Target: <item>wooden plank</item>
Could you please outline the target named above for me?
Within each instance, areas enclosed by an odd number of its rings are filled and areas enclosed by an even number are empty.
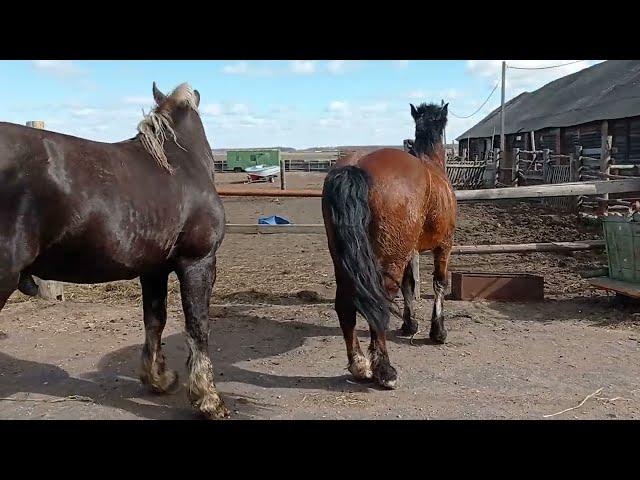
[[[295,189],[286,190],[262,188],[259,189],[251,188],[216,187],[217,193],[221,196],[240,196],[269,197],[322,197],[322,190],[318,189]]]
[[[510,199],[557,197],[588,195],[601,195],[609,193],[623,193],[640,192],[640,178],[629,178],[629,179],[605,181],[576,182],[518,187],[508,187],[504,188],[454,191],[459,202]],[[220,196],[293,197],[322,197],[322,190],[301,189],[297,190],[261,189],[249,189],[221,187],[216,189]]]
[[[323,224],[303,224],[281,225],[242,224],[226,224],[226,233],[231,234],[325,234],[325,228]]]
[[[601,159],[599,167],[599,173],[606,175],[610,174],[609,167],[611,160],[612,137],[609,132],[608,120],[603,120],[601,126]],[[606,210],[606,204],[602,203],[598,212],[603,214]],[[608,199],[609,197],[609,193],[603,194],[603,198]]]
[[[568,242],[533,243],[523,244],[482,245],[453,245],[452,254],[460,255],[473,254],[493,254],[516,253],[551,252],[562,252],[601,249],[605,247],[605,240],[586,240],[588,241]],[[430,254],[430,252],[426,252],[423,254]]]
[[[576,182],[557,184],[549,184],[519,187],[511,187],[492,189],[457,191],[455,193],[458,201],[474,201],[507,199],[536,198],[590,195],[600,195],[606,193],[623,193],[640,191],[640,178],[619,180],[582,182]]]
[[[453,245],[452,254],[488,254],[511,253],[548,252],[557,252],[602,249],[605,245],[604,240],[587,240],[583,241],[517,244],[489,245]],[[325,228],[323,224],[266,225],[252,224],[226,224],[226,234],[325,234]],[[421,255],[431,255],[430,251],[421,253]]]
[[[608,277],[597,277],[588,279],[589,283],[593,286],[600,289],[609,290],[634,298],[640,298],[640,285],[634,283],[617,280],[612,279]]]
[[[588,156],[591,155],[600,155],[602,150],[600,149],[602,148],[584,148],[582,151],[583,154]]]
[[[286,190],[286,185],[285,170],[286,170],[284,161],[285,160],[281,159],[280,164],[280,178],[281,190]]]

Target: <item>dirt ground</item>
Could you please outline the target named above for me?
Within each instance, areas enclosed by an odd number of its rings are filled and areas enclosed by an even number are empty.
[[[421,262],[422,296],[417,309],[421,330],[413,343],[395,333],[401,322],[394,318],[390,340],[390,357],[399,374],[399,386],[395,391],[383,391],[368,383],[355,383],[346,370],[346,353],[332,302],[335,286],[331,262],[323,235],[228,235],[218,254],[218,278],[212,299],[210,348],[218,387],[236,419],[539,419],[577,405],[591,393],[603,389],[579,408],[548,418],[565,419],[640,419],[640,310],[633,306],[617,307],[606,292],[591,290],[577,272],[607,265],[602,253],[578,252],[571,255],[543,253],[453,257],[451,271],[534,272],[545,276],[545,301],[531,304],[445,301],[445,317],[449,333],[446,345],[433,345],[427,340],[431,307],[431,267],[427,258]],[[175,395],[161,396],[147,392],[136,378],[143,337],[140,290],[136,281],[93,285],[65,285],[66,302],[49,302],[14,294],[0,315],[0,419],[196,419],[183,388]],[[516,243],[600,238],[599,230],[577,225],[574,219],[526,202],[461,204],[456,242],[460,244]],[[260,214],[281,214],[298,223],[321,223],[320,199],[226,198],[225,206],[229,223],[255,223]],[[169,300],[169,318],[163,341],[168,363],[185,377],[186,348],[182,331],[183,321],[177,282],[172,276]],[[323,174],[288,174],[288,185],[293,188],[320,188]],[[219,184],[242,186],[242,174],[218,174]],[[358,324],[362,345],[368,345],[368,331],[362,318]]]

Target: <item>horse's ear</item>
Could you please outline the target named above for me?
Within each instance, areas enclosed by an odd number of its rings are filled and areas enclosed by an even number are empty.
[[[194,92],[196,99],[196,106],[200,107],[199,106],[200,100],[201,98],[199,93],[198,90],[194,90]]]
[[[158,89],[156,84],[154,80],[153,85],[153,96],[155,101],[157,105],[159,105],[166,99],[166,95],[165,95]]]
[[[410,104],[411,110],[411,114],[414,119],[415,119],[419,116],[418,115],[417,111],[413,104]]]
[[[441,116],[442,118],[446,118],[448,113],[448,104],[450,103],[447,103],[443,105],[441,109]]]

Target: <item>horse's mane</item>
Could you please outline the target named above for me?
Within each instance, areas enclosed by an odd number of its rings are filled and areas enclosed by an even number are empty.
[[[177,146],[186,151],[178,142],[176,134],[173,128],[170,111],[164,106],[171,102],[165,101],[160,105],[153,108],[143,119],[138,125],[137,129],[140,134],[139,138],[146,151],[154,158],[159,165],[172,174],[174,170],[168,162],[164,148],[164,143],[168,136],[172,137]],[[171,94],[167,97],[167,100],[171,99],[174,104],[178,104],[186,105],[197,113],[198,111],[196,94],[192,88],[188,83],[183,83],[175,88]]]
[[[418,115],[428,114],[432,116],[440,113],[441,109],[441,106],[434,103],[427,104],[425,101],[416,107],[416,111]]]
[[[412,106],[412,115],[416,124],[415,140],[412,146],[413,154],[419,156],[425,154],[429,156],[432,155],[437,144],[441,141],[441,137],[447,122],[447,108],[448,104],[442,106],[434,103],[422,103],[416,107]]]

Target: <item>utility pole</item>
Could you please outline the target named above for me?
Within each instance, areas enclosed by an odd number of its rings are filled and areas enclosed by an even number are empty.
[[[501,125],[500,148],[500,156],[503,161],[501,162],[504,166],[504,162],[506,150],[505,125],[505,87],[506,65],[506,61],[502,61],[502,74],[501,109]],[[496,172],[499,177],[500,172]]]

